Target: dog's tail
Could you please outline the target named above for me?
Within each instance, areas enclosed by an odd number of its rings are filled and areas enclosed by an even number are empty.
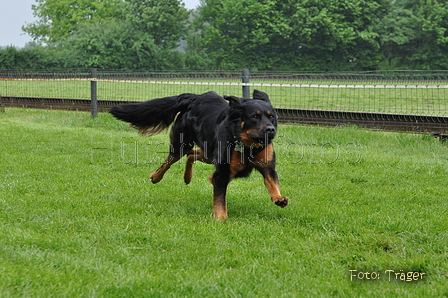
[[[144,102],[122,105],[111,108],[109,112],[118,119],[123,121],[128,122],[142,134],[151,136],[159,133],[168,127],[174,121],[177,114],[186,111],[189,105],[198,95],[186,93],[178,96],[174,96],[162,98],[158,98]]]

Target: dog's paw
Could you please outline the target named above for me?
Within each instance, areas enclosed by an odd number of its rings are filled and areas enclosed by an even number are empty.
[[[150,179],[153,184],[155,184],[161,181],[163,177],[163,175],[160,175],[157,171],[155,172],[150,175]]]
[[[282,207],[282,208],[287,206],[289,202],[289,198],[285,196],[283,196],[276,198],[272,198],[272,201],[277,205],[281,207]]]
[[[184,180],[185,183],[188,184],[191,182],[192,178],[192,173],[190,172],[185,171],[183,176]]]

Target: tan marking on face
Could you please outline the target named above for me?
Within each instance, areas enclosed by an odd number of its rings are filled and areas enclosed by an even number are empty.
[[[243,131],[240,135],[241,141],[245,147],[250,148],[250,147],[254,148],[258,148],[262,146],[263,145],[259,143],[254,141],[250,136],[249,133],[250,135],[251,130],[245,130],[247,131]]]
[[[241,125],[240,126],[242,130],[244,128],[245,122],[241,122]]]

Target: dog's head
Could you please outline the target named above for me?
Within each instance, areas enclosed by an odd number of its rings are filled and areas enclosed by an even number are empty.
[[[277,115],[274,108],[272,106],[267,94],[258,90],[254,90],[252,99],[243,99],[232,96],[225,96],[225,99],[229,101],[230,108],[229,117],[233,127],[232,130],[237,139],[243,143],[245,147],[260,147],[271,143],[276,134],[277,126]]]

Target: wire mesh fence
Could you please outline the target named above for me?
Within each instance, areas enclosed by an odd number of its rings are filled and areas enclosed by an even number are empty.
[[[56,72],[36,71],[20,71],[9,70],[0,72],[0,96],[43,98],[91,99],[91,81],[96,81],[97,100],[141,101],[184,93],[202,93],[213,90],[220,94],[241,96],[243,86],[264,91],[268,93],[274,106],[278,108],[380,113],[438,116],[448,116],[448,71],[409,71],[369,72],[301,73],[251,72],[249,80],[243,83],[241,71],[129,71],[99,70],[94,73],[90,70],[72,70]]]

